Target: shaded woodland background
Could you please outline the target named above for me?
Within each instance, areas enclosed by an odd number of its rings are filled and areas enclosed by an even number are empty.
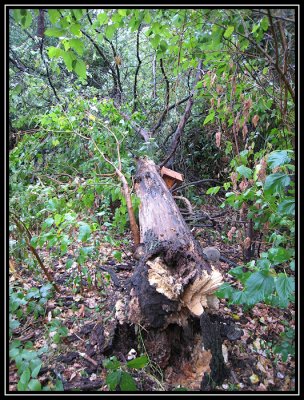
[[[294,391],[296,387],[295,315],[295,170],[296,34],[297,8],[195,9],[25,9],[7,8],[9,97],[8,139],[9,163],[9,339],[9,391],[93,390],[152,391],[198,390],[203,369],[202,360],[198,360],[195,372],[185,360],[180,374],[174,370],[174,359],[164,364],[146,352],[143,327],[137,326],[133,338],[116,325],[114,308],[118,293],[134,270],[134,237],[130,233],[130,221],[123,183],[128,185],[137,224],[139,200],[134,191],[134,178],[138,159],[145,158],[183,174],[184,182],[170,189],[191,232],[203,246],[218,246],[223,258],[219,266],[226,282],[215,292],[220,300],[220,314],[231,318],[244,331],[242,338],[227,345],[228,367],[234,372],[217,390],[230,391]],[[136,346],[137,358],[130,361],[127,353]]]

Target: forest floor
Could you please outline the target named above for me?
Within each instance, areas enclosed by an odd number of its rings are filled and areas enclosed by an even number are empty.
[[[46,346],[48,350],[41,355],[43,365],[37,377],[43,386],[53,390],[55,380],[62,380],[64,391],[90,391],[105,392],[109,391],[106,381],[107,370],[103,366],[103,360],[115,355],[122,365],[122,369],[129,372],[133,377],[139,391],[146,392],[183,390],[194,391],[199,390],[199,382],[195,381],[196,377],[195,372],[186,363],[180,366],[180,374],[172,374],[172,366],[168,366],[165,370],[161,370],[158,365],[152,362],[145,368],[138,370],[126,368],[126,364],[130,350],[135,348],[138,357],[143,353],[144,345],[140,330],[129,336],[123,326],[117,325],[114,308],[119,295],[124,289],[126,281],[133,273],[136,263],[132,256],[131,247],[121,249],[123,258],[119,262],[112,256],[114,248],[108,243],[102,243],[99,250],[102,255],[102,262],[88,262],[86,266],[92,278],[91,286],[86,279],[83,283],[83,293],[75,294],[72,283],[67,285],[67,280],[78,273],[76,263],[67,271],[65,265],[70,253],[59,259],[57,265],[53,265],[54,278],[61,291],[48,300],[45,306],[45,314],[36,318],[30,313],[20,326],[14,330],[12,340],[20,340],[23,345],[31,341],[33,350],[38,350]],[[245,311],[242,307],[228,304],[226,300],[221,299],[219,313],[224,317],[230,317],[243,332],[243,336],[235,341],[223,341],[226,348],[226,362],[231,375],[215,390],[243,392],[259,391],[276,392],[295,390],[295,358],[290,356],[284,363],[279,355],[274,353],[273,348],[284,329],[283,321],[287,321],[289,326],[295,326],[295,312],[293,308],[279,309],[261,304],[255,305],[251,310]],[[223,255],[238,264],[242,266],[240,249],[237,244],[230,242],[224,243],[221,238],[221,231],[232,216],[226,215],[218,219],[215,228],[193,228],[194,234],[204,247],[210,245],[209,238],[213,235],[212,244],[218,247]],[[16,274],[10,273],[10,287],[21,287],[25,289],[42,286],[29,269],[16,269]],[[11,361],[9,365],[9,391],[16,391],[19,379],[15,362]],[[228,272],[232,267],[222,261],[219,266],[226,282],[236,282]],[[50,259],[49,250],[41,250],[40,253],[47,266]],[[210,214],[219,213],[215,206],[204,206],[204,210]],[[60,332],[58,325],[66,327],[65,331],[54,341],[55,332]]]

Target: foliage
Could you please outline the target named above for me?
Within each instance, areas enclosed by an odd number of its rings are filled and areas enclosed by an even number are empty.
[[[146,367],[148,363],[148,356],[141,356],[132,360],[127,362],[124,366],[119,362],[115,356],[110,357],[110,358],[103,361],[103,366],[107,369],[108,373],[107,372],[106,382],[110,390],[111,391],[115,391],[118,386],[122,391],[137,391],[136,383],[132,375],[126,370],[135,369],[141,369]]]

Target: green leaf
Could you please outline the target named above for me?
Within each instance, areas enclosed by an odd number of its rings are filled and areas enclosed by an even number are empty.
[[[266,31],[268,30],[269,25],[269,21],[267,16],[265,16],[260,22],[260,24],[263,30]]]
[[[55,22],[59,21],[60,17],[60,14],[57,9],[48,9],[49,18],[51,23],[54,24],[55,24]]]
[[[228,26],[228,27],[225,32],[224,35],[224,36],[226,39],[230,37],[232,34],[234,30],[234,26]]]
[[[42,225],[42,229],[44,229],[51,226],[54,222],[54,219],[52,218],[47,218]]]
[[[73,70],[72,64],[75,57],[71,51],[66,51],[62,53],[62,55],[63,59],[68,70],[71,71]]]
[[[55,225],[57,226],[64,220],[64,216],[60,215],[61,214],[56,214],[54,217]]]
[[[129,373],[123,371],[122,370],[121,375],[120,387],[122,391],[137,391],[136,383],[134,379]]]
[[[166,51],[168,47],[168,45],[166,41],[165,40],[161,40],[159,46],[160,44],[160,48],[162,52],[166,52]]]
[[[128,362],[127,361],[127,366],[131,368],[139,369],[143,368],[147,365],[149,361],[148,357],[144,355],[136,358]]]
[[[108,21],[108,17],[106,13],[102,12],[98,14],[97,19],[100,25],[100,26],[107,22]]]
[[[113,38],[116,28],[116,24],[111,24],[113,25],[108,25],[105,30],[105,35],[108,40],[111,40]]]
[[[65,36],[65,30],[57,27],[52,27],[54,28],[50,28],[46,29],[45,34],[46,36],[55,37],[60,37]]]
[[[243,165],[242,165],[238,167],[237,166],[236,170],[240,175],[246,177],[244,178],[250,179],[252,175],[252,171],[253,172],[250,168],[246,167]]]
[[[289,261],[290,259],[293,255],[293,250],[289,249],[286,249],[282,247],[275,247],[268,250],[268,257],[272,264],[275,265],[280,264],[284,262]]]
[[[203,125],[205,125],[209,122],[213,122],[215,115],[215,111],[211,111],[206,117],[204,121]]]
[[[38,358],[36,359],[35,359],[30,362],[31,376],[32,378],[36,378],[37,377],[42,365],[42,361]]]
[[[41,391],[42,389],[41,384],[38,379],[31,379],[31,380],[28,384],[29,389],[32,391]]]
[[[76,23],[74,25],[73,23],[70,27],[70,29],[71,33],[72,33],[77,36],[81,36],[81,30],[80,32],[81,27],[80,24]]]
[[[61,56],[62,56],[63,52],[63,50],[62,49],[57,47],[51,46],[52,47],[48,47],[48,56],[51,58],[57,58]]]
[[[242,291],[234,291],[232,295],[231,302],[234,304],[248,304],[248,298],[246,293]]]
[[[26,368],[21,375],[20,380],[21,383],[27,385],[29,381],[31,376],[31,372],[29,368]]]
[[[210,194],[212,195],[218,193],[218,191],[219,191],[221,187],[220,186],[217,186],[209,188],[206,192],[206,194]]]
[[[114,258],[118,260],[120,263],[122,260],[122,252],[116,251],[114,251],[113,254]]]
[[[114,371],[108,374],[106,378],[106,383],[109,387],[110,390],[113,391],[115,390],[117,386],[120,382],[121,378],[121,370],[116,370],[118,371]]]
[[[281,165],[283,165],[289,163],[291,159],[288,154],[288,151],[286,150],[283,150],[279,151],[274,151],[269,154],[267,160],[267,162],[271,169],[273,169]]]
[[[79,39],[72,39],[68,41],[70,45],[79,55],[82,55],[84,50],[84,43]]]
[[[289,295],[293,293],[295,289],[295,283],[294,278],[283,273],[279,273],[278,276],[275,281],[275,285],[277,293],[280,298],[284,298],[288,300]]]
[[[81,240],[83,242],[87,240],[90,236],[91,232],[91,230],[90,226],[86,223],[81,222],[80,225],[78,240]]]
[[[283,173],[274,173],[276,174],[271,174],[267,176],[264,185],[264,193],[267,194],[273,194],[280,193],[283,191],[284,187],[288,186],[290,182],[290,177],[287,175]]]
[[[72,268],[71,267],[74,261],[73,259],[68,259],[66,263],[66,269]]]
[[[278,213],[283,215],[287,215],[294,216],[295,214],[295,199],[293,198],[289,198],[284,200],[278,205]]]
[[[232,295],[234,291],[234,290],[229,283],[225,282],[216,290],[215,295],[220,298],[230,298]]]
[[[21,18],[21,23],[23,27],[24,28],[26,29],[27,28],[31,25],[32,21],[32,16],[30,12],[26,10],[24,11],[26,11],[25,15]]]
[[[80,77],[85,79],[86,77],[86,66],[83,60],[77,60],[75,65],[74,70],[77,74]]]
[[[246,294],[249,300],[249,304],[253,304],[263,300],[273,292],[274,287],[274,279],[269,270],[263,270],[254,273],[247,279],[246,284]]]
[[[120,367],[120,363],[115,356],[113,356],[108,359],[105,359],[103,362],[103,366],[107,369],[112,370],[116,370]]]

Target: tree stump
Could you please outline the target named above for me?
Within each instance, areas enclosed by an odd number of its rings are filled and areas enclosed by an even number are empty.
[[[154,354],[158,362],[164,369],[176,350],[176,336],[186,349],[180,349],[181,356],[190,357],[189,345],[191,349],[195,345],[190,343],[195,335],[189,335],[189,326],[196,319],[198,323],[197,333],[206,340],[206,335],[214,335],[218,338],[206,344],[216,359],[213,363],[217,369],[223,361],[218,355],[221,350],[221,342],[219,330],[212,324],[208,324],[205,334],[201,334],[200,330],[204,330],[201,316],[204,312],[218,309],[219,301],[213,294],[222,282],[222,277],[219,271],[207,261],[202,249],[186,224],[172,196],[160,174],[159,169],[151,159],[138,159],[137,171],[135,179],[135,191],[140,200],[139,214],[140,236],[140,251],[138,251],[138,263],[134,273],[129,282],[129,298],[116,302],[116,316],[122,325],[126,322],[143,326],[148,333],[145,345],[150,356]],[[211,377],[216,377],[217,381],[221,381],[220,374],[213,373]],[[225,366],[220,366],[223,371]]]

